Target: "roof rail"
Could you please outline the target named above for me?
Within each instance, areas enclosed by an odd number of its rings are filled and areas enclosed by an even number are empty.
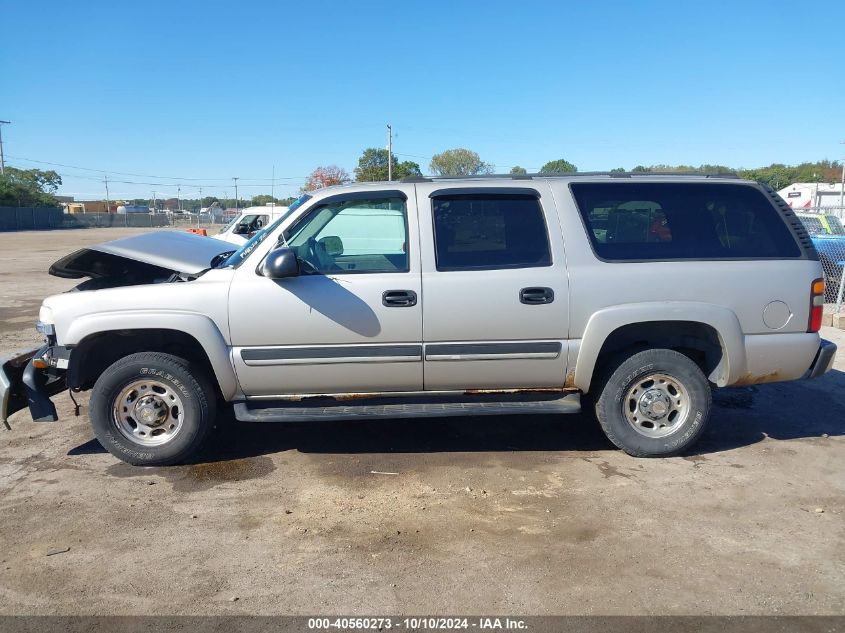
[[[708,172],[686,171],[664,171],[630,172],[593,171],[587,172],[536,173],[526,174],[482,174],[463,176],[412,176],[402,179],[402,183],[412,183],[431,182],[443,180],[507,179],[516,180],[531,180],[535,178],[568,178],[606,176],[613,178],[628,178],[658,176],[663,177],[687,177],[733,179],[740,179],[739,175],[734,172]]]

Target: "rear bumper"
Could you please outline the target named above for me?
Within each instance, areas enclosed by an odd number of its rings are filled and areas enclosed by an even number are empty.
[[[47,355],[51,350],[50,346],[45,346],[14,357],[3,359],[0,363],[0,422],[9,428],[8,418],[14,413],[28,407],[34,421],[54,421],[58,419],[55,407],[50,400],[51,396],[65,389],[64,371],[58,371],[54,369],[41,370],[34,367],[31,360]]]
[[[806,378],[811,379],[820,377],[832,368],[837,348],[835,344],[828,340],[822,339],[819,346],[819,349],[807,373]]]

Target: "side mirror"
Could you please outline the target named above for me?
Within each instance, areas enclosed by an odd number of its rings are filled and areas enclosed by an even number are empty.
[[[299,265],[296,255],[293,250],[288,247],[281,246],[276,248],[269,252],[259,269],[259,273],[263,276],[272,279],[281,279],[291,277],[299,276],[300,272]]]

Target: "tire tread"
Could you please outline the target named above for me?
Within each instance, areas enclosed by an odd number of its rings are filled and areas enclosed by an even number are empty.
[[[123,461],[136,466],[163,466],[181,463],[196,453],[205,440],[213,425],[216,413],[216,395],[209,379],[201,369],[193,366],[187,359],[163,352],[137,352],[118,359],[103,372],[94,385],[90,401],[89,416],[97,438],[108,451]],[[190,390],[195,399],[200,418],[199,427],[190,442],[176,452],[160,451],[166,454],[158,458],[139,458],[127,451],[118,452],[113,444],[126,442],[125,438],[114,435],[114,440],[110,437],[112,433],[110,393],[114,390],[115,377],[133,365],[139,363],[148,364],[172,371]]]

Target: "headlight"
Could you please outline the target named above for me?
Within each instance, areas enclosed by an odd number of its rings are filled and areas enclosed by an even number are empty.
[[[52,309],[42,304],[39,313],[39,319],[36,324],[35,329],[46,336],[50,337],[55,335],[55,329]]]
[[[36,323],[35,330],[47,336],[55,336],[55,328],[53,324],[49,324],[38,321]]]
[[[51,308],[43,304],[42,304],[40,308],[39,315],[39,323],[53,325],[54,323],[53,312]]]

